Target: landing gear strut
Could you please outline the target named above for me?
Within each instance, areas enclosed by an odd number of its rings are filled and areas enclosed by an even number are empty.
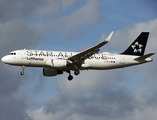
[[[71,70],[67,71],[69,74],[68,79],[70,82],[73,78],[73,76],[72,76],[70,71]]]
[[[77,64],[74,64],[75,69],[74,73],[75,75],[79,75],[80,74],[80,70],[79,72]]]
[[[24,72],[25,66],[22,66],[22,72],[19,74],[24,75]]]

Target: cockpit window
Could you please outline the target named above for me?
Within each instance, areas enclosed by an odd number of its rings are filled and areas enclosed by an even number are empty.
[[[16,53],[10,53],[10,55],[16,55]]]

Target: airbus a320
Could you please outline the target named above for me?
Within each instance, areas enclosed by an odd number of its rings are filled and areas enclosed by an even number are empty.
[[[145,49],[147,42],[149,34],[149,32],[142,32],[128,48],[123,52],[119,54],[112,54],[108,52],[97,53],[100,51],[100,48],[110,41],[111,38],[113,34],[113,32],[111,32],[109,36],[102,42],[88,49],[81,52],[75,52],[55,51],[31,50],[24,49],[22,50],[17,50],[10,52],[10,54],[5,56],[0,60],[5,63],[10,65],[21,66],[22,70],[21,75],[24,75],[24,71],[25,67],[42,67],[43,69],[43,75],[46,76],[56,76],[60,74],[63,74],[64,71],[68,73],[69,73],[68,79],[70,82],[73,78],[72,74],[71,76],[71,71],[74,71],[75,76],[80,74],[80,70],[103,70],[114,69],[132,66],[150,62],[153,60],[149,57],[153,55],[156,53],[151,53],[144,55]]]

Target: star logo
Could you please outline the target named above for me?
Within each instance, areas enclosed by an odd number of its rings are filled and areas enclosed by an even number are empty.
[[[140,52],[141,54],[143,45],[139,44],[138,41],[133,45],[131,46],[134,51],[133,52],[135,53]]]

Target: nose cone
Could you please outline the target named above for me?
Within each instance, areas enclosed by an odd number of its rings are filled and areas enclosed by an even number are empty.
[[[8,62],[9,64],[9,60],[8,56],[4,56],[1,60],[2,62],[7,64]]]
[[[4,63],[5,63],[6,59],[6,57],[4,57],[0,60]]]
[[[5,57],[4,57],[0,60],[3,62],[5,62]]]

